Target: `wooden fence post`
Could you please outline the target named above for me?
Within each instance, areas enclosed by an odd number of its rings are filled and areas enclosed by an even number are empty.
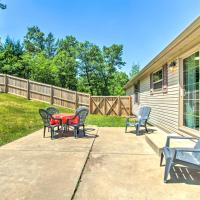
[[[106,97],[104,95],[104,115],[106,115]]]
[[[4,88],[6,94],[7,92],[8,94],[8,78],[6,73],[4,76],[4,80],[5,90]]]
[[[131,116],[132,114],[132,96],[129,96],[129,106],[130,112],[129,112]]]
[[[30,100],[30,84],[28,79],[27,82],[27,99]]]
[[[75,95],[75,109],[79,108],[78,107],[78,95],[76,90]]]
[[[118,116],[122,115],[121,114],[121,100],[119,95],[118,97]]]
[[[52,84],[51,86],[50,89],[51,87],[50,92],[50,103],[53,104],[54,104],[54,89]]]
[[[89,113],[92,114],[92,104],[91,95],[89,95]]]

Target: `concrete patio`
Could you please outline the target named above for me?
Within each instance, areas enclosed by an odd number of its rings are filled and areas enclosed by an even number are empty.
[[[5,145],[0,148],[0,187],[1,199],[53,199],[59,200],[66,199],[88,200],[109,199],[122,199],[126,200],[131,199],[147,200],[164,199],[173,199],[175,200],[196,198],[199,194],[200,172],[182,167],[175,167],[172,174],[172,181],[167,184],[163,184],[163,173],[164,167],[159,167],[159,157],[145,141],[145,136],[136,136],[131,133],[124,134],[124,128],[106,128],[88,127],[87,136],[86,138],[75,139],[71,136],[67,137],[59,137],[54,140],[48,138],[42,138],[42,130],[36,132],[9,144]],[[188,177],[181,174],[185,171],[189,175]]]

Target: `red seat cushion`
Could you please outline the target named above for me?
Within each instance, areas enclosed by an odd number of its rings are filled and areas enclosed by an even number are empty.
[[[54,113],[53,118],[50,119],[50,124],[53,125],[59,125],[61,120],[62,120],[62,124],[66,123],[68,117],[71,117],[73,115],[69,115],[65,113],[58,113],[60,114],[55,114]],[[54,118],[56,119],[53,119]]]
[[[71,120],[69,120],[69,125],[77,124],[79,122],[79,118],[81,117],[77,116],[76,115],[75,119]]]
[[[51,118],[50,121],[50,125],[59,125],[60,123],[60,121],[59,120],[55,120]]]

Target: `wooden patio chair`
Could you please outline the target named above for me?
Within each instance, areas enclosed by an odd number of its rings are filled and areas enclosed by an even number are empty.
[[[147,106],[142,106],[144,107],[140,107],[139,112],[137,117],[136,117],[136,122],[130,122],[131,117],[132,118],[135,118],[134,116],[130,116],[126,117],[125,128],[125,133],[127,133],[128,126],[129,127],[136,127],[136,135],[139,135],[140,133],[140,127],[144,126],[147,133],[148,131],[147,126],[147,122],[150,114],[151,108]]]
[[[168,180],[168,176],[170,172],[170,171],[175,164],[179,164],[184,165],[188,167],[196,168],[200,169],[200,138],[198,137],[193,137],[173,136],[168,136],[167,139],[165,147],[163,149],[162,154],[161,152],[160,166],[162,166],[163,159],[165,156],[166,166],[165,164],[164,180],[165,184]],[[185,139],[186,140],[195,140],[196,142],[196,143],[193,148],[170,148],[170,140],[172,139],[181,140]]]

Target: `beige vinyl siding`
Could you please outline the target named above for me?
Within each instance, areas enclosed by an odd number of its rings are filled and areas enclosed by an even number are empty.
[[[140,105],[135,105],[134,108],[136,113],[139,107],[140,106],[147,105],[151,107],[152,111],[151,110],[150,118],[149,122],[166,130],[170,132],[173,131],[177,132],[178,128],[178,124],[179,112],[178,114],[179,106],[179,69],[177,68],[176,72],[172,72],[168,71],[168,90],[167,94],[163,94],[163,92],[161,91],[150,94],[150,75],[140,80]]]
[[[133,94],[134,92],[134,86],[132,86],[127,89],[126,90],[126,95],[129,96]]]
[[[126,90],[126,95],[130,95],[132,98],[132,114],[137,115],[139,106],[139,104],[134,102],[135,97],[134,94],[134,86],[132,86],[127,89]]]
[[[134,93],[132,96],[133,101],[132,102],[132,113],[135,115],[139,114],[138,113],[140,104],[134,102]]]
[[[126,94],[127,96],[131,96],[132,98],[132,114],[137,115],[138,108],[138,104],[135,103],[134,100],[135,99],[134,94],[134,86],[132,86],[127,89],[126,90]]]

